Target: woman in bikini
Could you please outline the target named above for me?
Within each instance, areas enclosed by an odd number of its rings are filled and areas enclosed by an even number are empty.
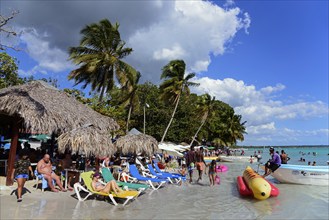
[[[110,181],[105,185],[103,185],[99,180],[101,176],[99,172],[98,174],[97,172],[93,174],[92,186],[93,190],[99,192],[108,193],[115,192],[113,193],[118,194],[122,192],[124,191],[117,185],[117,184],[114,179]]]
[[[211,163],[208,164],[209,168],[208,172],[210,184],[210,186],[214,186],[215,184],[216,168],[216,161],[214,160],[212,160]]]

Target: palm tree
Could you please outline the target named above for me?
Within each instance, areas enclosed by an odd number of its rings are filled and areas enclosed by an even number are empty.
[[[190,94],[189,86],[197,86],[200,84],[189,81],[195,76],[195,73],[190,73],[185,77],[184,77],[186,65],[183,60],[173,60],[163,67],[162,71],[161,79],[166,79],[160,86],[161,98],[167,101],[172,102],[175,106],[173,111],[169,122],[166,128],[162,137],[161,142],[163,142],[171,124],[175,115],[179,102],[181,95],[184,93],[188,95]]]
[[[225,127],[224,135],[225,139],[225,142],[228,144],[232,145],[236,145],[237,141],[238,140],[243,141],[244,139],[244,134],[246,134],[245,127],[246,121],[245,121],[241,123],[242,116],[234,114],[234,110],[232,109],[227,111],[224,113],[225,123],[224,121]]]
[[[129,123],[132,111],[134,110],[132,109],[138,109],[140,101],[139,102],[138,90],[138,86],[139,80],[141,76],[140,72],[136,72],[136,74],[132,75],[129,76],[129,78],[125,84],[121,89],[122,94],[121,95],[121,105],[123,105],[125,107],[129,106],[128,115],[126,125],[126,133],[128,133],[129,129]]]
[[[199,97],[199,99],[197,105],[198,110],[201,116],[201,123],[192,140],[190,144],[191,147],[193,143],[199,132],[205,123],[209,115],[213,110],[215,101],[215,97],[211,98],[211,96],[207,93]]]
[[[99,22],[88,25],[83,29],[81,30],[82,38],[78,47],[73,47],[69,48],[70,58],[68,58],[80,67],[70,72],[68,79],[75,79],[75,85],[83,83],[83,88],[90,84],[93,91],[100,92],[99,101],[101,103],[105,92],[112,90],[114,83],[114,74],[121,85],[123,83],[127,80],[126,75],[136,72],[133,67],[121,60],[133,51],[131,48],[125,48],[125,42],[121,40],[119,30],[118,32],[119,24],[112,25],[110,21],[106,19]]]

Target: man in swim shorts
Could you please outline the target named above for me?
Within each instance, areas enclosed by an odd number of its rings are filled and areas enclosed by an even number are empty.
[[[67,191],[63,186],[58,175],[55,174],[52,170],[52,165],[50,160],[50,156],[49,154],[45,154],[43,158],[39,161],[37,165],[37,169],[38,173],[42,174],[45,179],[46,180],[47,180],[48,185],[53,192],[58,192],[58,191],[55,187],[52,182],[52,178],[53,179],[55,180],[57,185],[59,186],[60,190],[65,192]]]
[[[265,165],[265,174],[262,176],[265,177],[269,175],[281,166],[281,161],[280,156],[279,154],[275,152],[273,147],[272,146],[269,150],[271,155],[272,155],[272,159],[269,160]]]
[[[205,161],[204,160],[204,156],[203,151],[204,153],[203,147],[200,147],[199,151],[196,152],[196,167],[198,171],[199,176],[197,181],[202,180],[202,176],[204,168],[206,165]]]

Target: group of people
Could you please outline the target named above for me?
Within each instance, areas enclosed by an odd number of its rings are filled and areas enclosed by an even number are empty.
[[[204,170],[206,175],[206,167],[209,167],[208,172],[209,179],[210,183],[210,187],[211,186],[215,185],[216,169],[216,161],[212,159],[211,163],[206,164],[205,160],[204,159],[204,151],[203,147],[200,147],[198,151],[195,151],[195,150],[194,146],[191,146],[190,149],[185,156],[186,164],[188,170],[189,176],[189,183],[193,183],[193,170],[196,168],[198,172],[198,177],[197,181],[198,183],[201,179],[202,181],[203,172]]]
[[[208,169],[208,175],[211,186],[215,185],[216,171],[216,161],[214,160],[207,164],[204,159],[205,152],[202,146],[197,150],[195,150],[194,146],[191,146],[189,151],[185,155],[185,162],[182,163],[179,173],[184,176],[189,175],[189,183],[193,183],[193,172],[195,168],[198,172],[197,182],[202,181],[203,173],[207,175],[207,167]],[[29,173],[34,176],[29,157],[27,151],[22,150],[20,153],[19,158],[15,163],[13,172],[11,177],[16,179],[18,184],[17,189],[17,200],[18,202],[22,201],[22,190],[26,181],[29,177]],[[36,168],[39,174],[42,174],[52,192],[58,192],[59,190],[54,186],[53,181],[54,180],[61,191],[67,191],[63,186],[59,176],[53,171],[52,166],[53,166],[49,154],[44,154],[43,158],[38,162]],[[265,173],[263,177],[267,176],[273,172],[281,166],[281,164],[286,164],[289,159],[288,155],[282,150],[280,156],[278,152],[275,152],[273,146],[269,150],[272,158],[265,164]],[[98,180],[102,174],[96,172],[93,176],[93,190],[105,192],[113,191],[119,194],[121,189],[117,186],[116,182],[110,182],[106,185],[101,185]],[[105,167],[113,168],[117,166],[121,167],[125,161],[120,160],[120,156],[117,157],[105,158],[102,165]],[[63,159],[58,163],[62,170],[72,167],[72,163],[71,154],[67,153]],[[75,178],[74,182],[77,181],[75,177],[69,175],[69,179],[67,188],[71,190],[73,189],[70,183],[72,183],[72,179]],[[251,164],[252,162],[252,156],[251,158]],[[314,161],[313,165],[315,165]]]
[[[11,174],[12,182],[15,178],[17,182],[17,202],[22,202],[22,193],[25,183],[29,178],[29,173],[34,178],[34,174],[29,157],[29,152],[23,149],[19,152],[19,156],[17,160],[16,160],[14,164],[14,168]],[[53,179],[61,191],[66,192],[67,190],[63,186],[59,176],[53,171],[52,167],[52,163],[50,159],[50,154],[45,154],[41,160],[37,164],[36,168],[38,173],[43,175],[43,177],[47,182],[50,189],[54,192],[58,192],[53,183]]]

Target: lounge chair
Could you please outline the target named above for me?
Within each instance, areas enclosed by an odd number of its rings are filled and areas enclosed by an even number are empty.
[[[107,193],[94,191],[92,187],[92,177],[93,171],[88,171],[90,172],[84,172],[80,174],[80,176],[84,183],[86,187],[87,188],[84,187],[78,182],[74,184],[74,189],[79,201],[85,201],[89,196],[94,194],[97,195],[108,196],[111,200],[116,207],[118,204],[115,200],[114,198],[122,199],[126,199],[122,206],[126,206],[127,202],[139,195],[139,191],[122,191],[124,192],[118,194],[114,193]],[[80,190],[81,190],[88,193],[88,195],[83,198],[82,198],[80,194]]]
[[[135,161],[137,165],[138,164],[139,165],[141,170],[144,172],[148,172],[149,173],[150,172],[149,169],[146,169],[140,160],[136,157]]]
[[[152,164],[148,164],[148,170],[149,168],[151,174],[159,178],[167,178],[172,184],[174,179],[177,182],[175,183],[180,183],[184,178],[183,176],[174,174],[161,172],[159,173],[156,172],[153,167]]]
[[[139,191],[143,191],[149,188],[150,186],[145,184],[129,183],[120,181],[116,181],[116,182],[118,185],[119,186],[125,187],[125,186],[131,189],[134,189]],[[112,180],[115,180],[111,172],[108,168],[104,167],[102,169],[102,174],[103,178],[106,183]]]
[[[168,180],[162,179],[151,178],[142,176],[139,172],[136,166],[134,165],[130,165],[130,174],[139,181],[143,181],[148,183],[151,186],[153,190],[157,190],[158,189],[164,184],[167,182],[168,182]],[[156,188],[153,183],[157,183],[158,185]]]
[[[165,173],[175,175],[180,176],[182,175],[178,173],[164,172],[159,168],[158,163],[156,160],[153,160],[153,164],[156,172],[161,173]]]

